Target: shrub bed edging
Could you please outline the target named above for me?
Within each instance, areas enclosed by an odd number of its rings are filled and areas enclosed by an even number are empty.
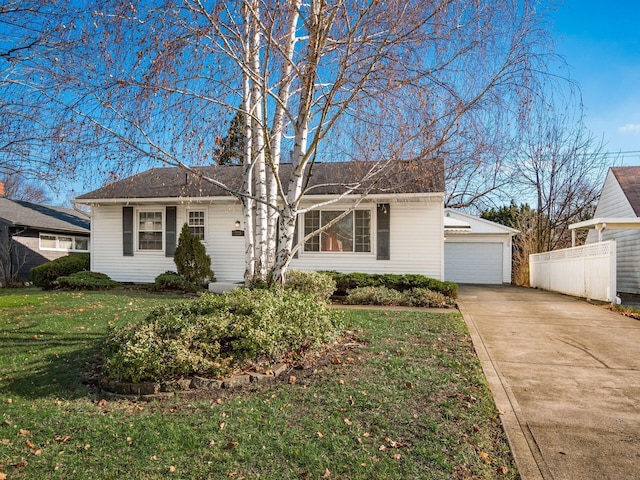
[[[273,383],[280,376],[288,370],[288,365],[280,363],[263,373],[253,372],[239,373],[224,379],[214,379],[195,375],[178,379],[159,382],[141,382],[137,383],[116,381],[105,376],[100,380],[101,392],[110,397],[132,400],[158,400],[170,398],[174,396],[190,396],[199,391],[207,391],[223,389],[233,389],[253,383],[262,384]]]

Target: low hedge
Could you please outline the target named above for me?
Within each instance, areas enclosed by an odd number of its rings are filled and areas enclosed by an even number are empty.
[[[192,293],[204,290],[200,286],[188,281],[181,275],[173,271],[166,271],[155,278],[154,282],[151,286],[151,289],[155,291],[177,291],[187,293]]]
[[[441,281],[418,274],[371,274],[355,272],[354,273],[324,272],[330,274],[336,283],[336,294],[340,295],[344,295],[349,291],[357,288],[368,287],[384,287],[402,292],[417,288],[423,288],[431,291],[440,293],[453,299],[457,298],[458,292],[458,287],[455,282]]]
[[[453,299],[441,293],[432,291],[424,288],[416,288],[409,290],[401,291],[384,287],[374,287],[371,286],[358,288],[349,291],[346,300],[346,304],[359,305],[405,306],[426,307],[438,307],[445,308],[452,307],[455,303]]]
[[[74,253],[69,255],[59,258],[38,266],[31,269],[29,274],[30,278],[34,285],[45,290],[50,290],[57,287],[56,280],[60,277],[83,271],[88,271],[90,268],[90,253]]]
[[[58,277],[57,282],[59,288],[71,290],[100,290],[118,287],[120,283],[111,279],[108,275],[102,273],[87,271],[82,271],[71,274],[72,275]]]
[[[224,376],[248,363],[275,363],[284,356],[298,355],[311,348],[333,341],[341,334],[343,327],[339,312],[328,308],[323,302],[316,301],[312,295],[291,290],[273,289],[238,289],[221,295],[206,293],[197,299],[153,310],[144,320],[128,324],[110,325],[104,347],[104,371],[111,379],[137,382],[159,380],[184,375]]]

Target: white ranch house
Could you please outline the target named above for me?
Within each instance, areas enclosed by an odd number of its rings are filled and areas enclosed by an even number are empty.
[[[291,263],[291,269],[376,273],[417,273],[436,279],[467,283],[499,284],[510,283],[512,240],[516,230],[451,209],[444,209],[444,177],[441,163],[424,161],[416,168],[406,169],[401,163],[395,174],[382,179],[355,211],[324,234],[314,237],[299,249]],[[91,268],[121,282],[148,283],[167,270],[175,270],[173,255],[181,227],[185,223],[200,237],[212,259],[212,267],[220,283],[237,283],[243,280],[245,247],[242,209],[239,201],[225,191],[193,174],[177,168],[156,168],[141,173],[80,196],[75,202],[91,206]],[[334,197],[342,191],[343,185],[358,179],[362,172],[351,163],[317,163],[301,207],[306,207]],[[298,217],[296,237],[302,238],[353,205],[353,199],[348,198]],[[240,166],[211,166],[197,169],[236,188],[241,179]]]

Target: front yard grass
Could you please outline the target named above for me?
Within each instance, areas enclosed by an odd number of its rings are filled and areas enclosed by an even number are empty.
[[[518,478],[517,473],[490,394],[464,324],[458,313],[437,313],[355,310],[345,311],[350,334],[343,343],[307,359],[304,368],[294,369],[273,385],[214,392],[210,398],[145,403],[104,399],[94,387],[100,362],[100,346],[108,321],[129,321],[146,314],[154,306],[179,300],[175,297],[130,291],[74,293],[45,293],[35,290],[11,290],[0,293],[0,478],[17,479],[160,479],[173,478],[298,479],[302,478],[385,479]]]

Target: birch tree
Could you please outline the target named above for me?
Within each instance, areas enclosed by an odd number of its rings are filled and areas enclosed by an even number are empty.
[[[421,0],[402,2],[339,0],[183,0],[179,2],[96,2],[66,31],[69,41],[81,40],[80,50],[63,52],[51,72],[61,90],[44,92],[64,112],[65,140],[70,158],[97,159],[98,172],[115,178],[123,166],[133,170],[160,163],[193,171],[194,165],[211,163],[216,139],[227,134],[229,120],[239,115],[243,120],[243,187],[236,190],[214,178],[205,178],[238,198],[244,211],[247,281],[283,282],[294,251],[304,243],[293,244],[296,217],[326,203],[309,206],[301,203],[317,161],[360,161],[361,180],[344,186],[332,202],[351,197],[355,206],[395,162],[446,159],[457,162],[463,153],[484,152],[476,168],[495,165],[486,153],[499,128],[509,128],[503,112],[512,112],[513,119],[530,98],[530,78],[544,69],[543,56],[547,43],[532,0]],[[284,161],[292,163],[289,175],[281,176],[279,168]],[[472,161],[460,173],[472,173]],[[37,85],[25,82],[24,88],[38,89]]]

